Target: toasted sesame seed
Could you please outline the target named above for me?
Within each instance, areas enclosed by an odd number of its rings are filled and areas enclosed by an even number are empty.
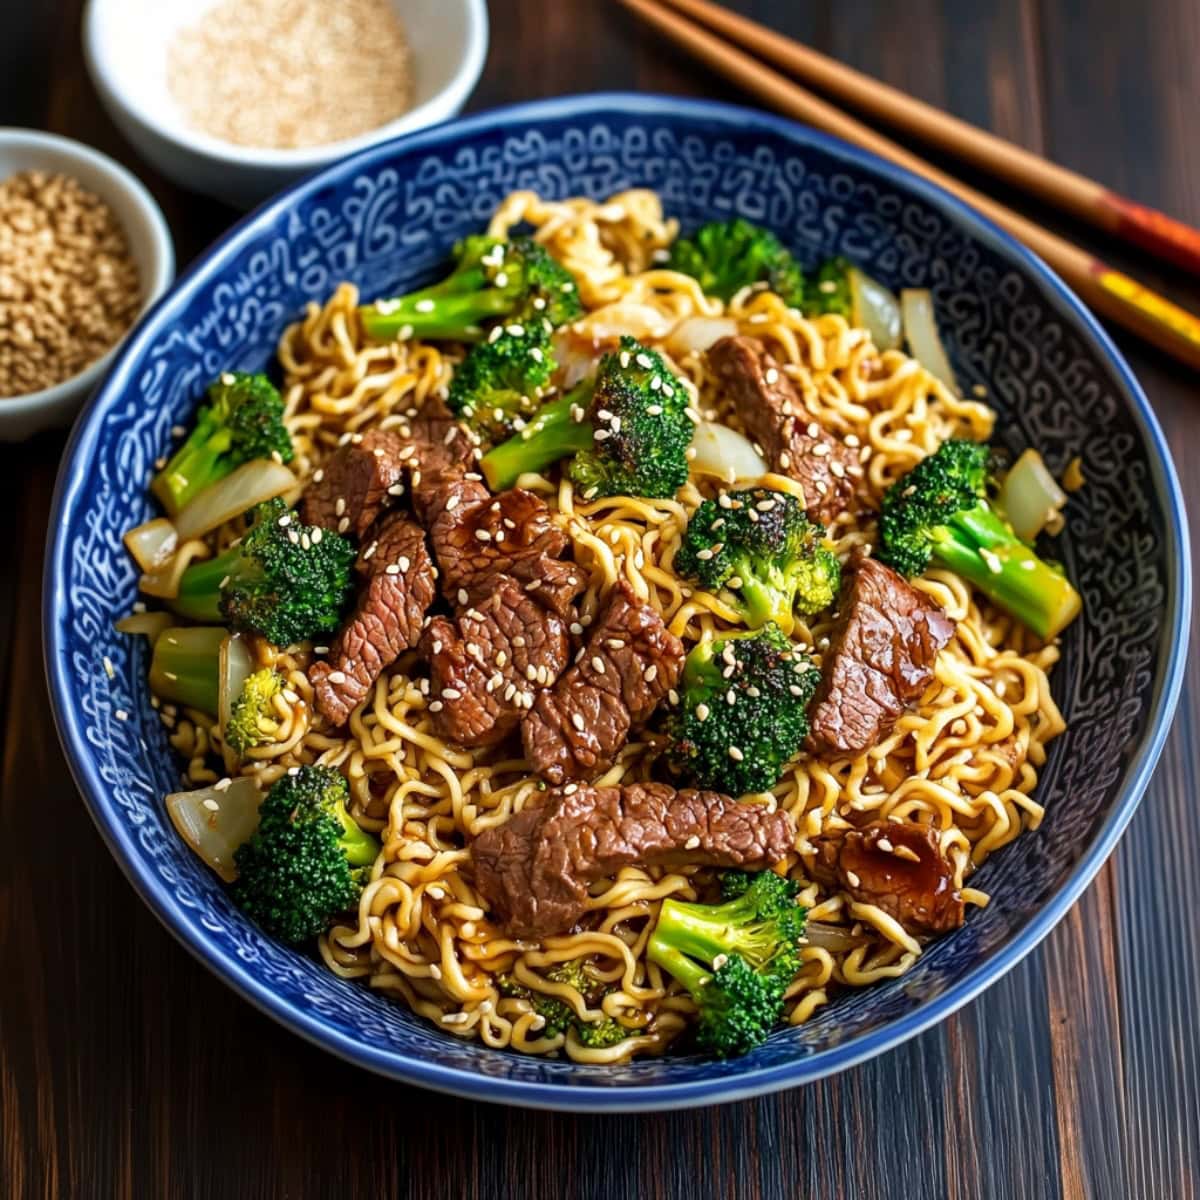
[[[444,687],[441,694],[446,699],[454,700],[461,699],[462,695],[461,691],[453,687]]]
[[[218,812],[220,808],[219,803],[210,797],[204,799],[202,802],[203,806],[208,810],[214,812]]]
[[[578,636],[583,633],[583,627],[577,620],[568,627],[571,634]]]
[[[115,670],[111,661],[106,655],[102,659],[102,664],[106,674],[110,679],[115,678]]]
[[[728,747],[728,754],[731,759],[738,762],[744,761],[744,753],[739,747],[733,746]]]
[[[489,531],[482,529],[475,529],[475,537],[479,540],[486,543],[492,541],[492,536]]]
[[[647,407],[646,411],[648,415],[655,416],[661,415],[663,411],[662,405],[655,404]]]
[[[347,678],[346,674],[340,670],[333,670],[327,677],[329,682],[335,685],[345,683]]]
[[[441,712],[444,706],[441,700],[433,700],[428,706],[428,710],[432,713]]]
[[[698,848],[701,844],[701,840],[698,835],[692,835],[687,840],[684,845],[685,850],[693,850]]]
[[[861,884],[861,880],[857,873],[851,870],[846,870],[845,875],[847,881],[851,887],[859,887]]]
[[[605,665],[603,660],[598,655],[591,658],[591,666],[598,674],[605,674]]]
[[[646,353],[637,353],[635,360],[638,365],[645,369],[649,369],[653,367],[653,361]]]
[[[652,682],[656,679],[658,672],[657,665],[651,664],[643,673],[643,679],[647,682]]]
[[[342,517],[337,526],[338,532],[343,534],[348,531],[350,525],[350,521],[349,517]]]
[[[779,376],[778,370],[774,367],[769,367],[764,374],[764,380],[769,385],[773,385],[778,382]]]
[[[228,777],[224,777],[216,782],[213,786],[213,790],[220,792],[227,790],[232,784],[232,779]]]
[[[706,720],[710,714],[709,706],[701,702],[695,708],[694,713],[698,721],[702,722]]]
[[[669,702],[673,705],[679,705],[679,695],[676,689],[672,688],[668,692],[668,696]]]
[[[321,655],[328,654],[330,647],[326,645],[313,646],[314,653]]]
[[[584,719],[580,713],[573,713],[571,719],[575,729],[581,732],[585,729],[585,723]]]
[[[522,635],[517,635],[512,638],[512,646],[519,648],[526,646],[526,638]]]
[[[401,574],[401,567],[397,564],[389,564],[385,569],[385,573],[390,576],[395,576]]]

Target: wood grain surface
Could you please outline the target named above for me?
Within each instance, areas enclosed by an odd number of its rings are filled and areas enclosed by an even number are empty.
[[[63,435],[0,449],[0,506],[8,515],[0,582],[0,1197],[637,1197],[1095,1198],[1189,1200],[1200,1194],[1200,809],[1197,791],[1198,677],[1193,670],[1162,764],[1114,859],[1043,947],[958,1016],[882,1058],[812,1087],[723,1108],[639,1117],[574,1117],[523,1112],[436,1096],[366,1076],[284,1032],[233,995],[168,937],[118,872],[83,809],[54,735],[42,674],[39,597],[48,508]],[[1200,223],[1200,4],[1193,0],[741,0],[735,7],[879,77],[1193,223]],[[492,51],[472,107],[570,91],[624,88],[742,98],[642,31],[608,0],[492,0]],[[235,218],[230,210],[174,188],[140,161],[103,115],[81,62],[77,0],[8,0],[0,6],[0,124],[40,126],[90,142],[130,165],[152,188],[172,224],[181,268]],[[1165,426],[1190,504],[1200,503],[1200,379],[1118,335]],[[1087,231],[1025,206],[1025,211],[1196,307],[1199,288],[1099,242]]]

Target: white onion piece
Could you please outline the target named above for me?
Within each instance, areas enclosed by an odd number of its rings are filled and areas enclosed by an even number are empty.
[[[173,615],[163,611],[132,613],[115,622],[115,627],[118,632],[134,635],[143,635],[148,638],[152,647],[163,632],[173,624]]]
[[[690,464],[692,470],[703,474],[714,475],[731,482],[759,479],[769,471],[766,462],[746,437],[727,426],[714,422],[700,422],[696,428],[691,445],[695,452]]]
[[[652,306],[632,301],[616,301],[588,314],[571,326],[571,334],[577,341],[597,343],[614,347],[622,336],[629,335],[641,341],[662,340],[671,329],[675,319]]]
[[[257,504],[298,489],[298,482],[294,474],[284,465],[269,459],[258,459],[244,464],[222,479],[200,492],[175,518],[175,527],[181,541],[200,536],[241,515]]]
[[[999,502],[1018,537],[1026,541],[1032,541],[1066,504],[1067,497],[1046,466],[1039,452],[1031,448],[1024,451],[1010,470],[1001,489]]]
[[[170,559],[176,548],[179,540],[176,528],[168,518],[161,517],[153,519],[126,532],[123,538],[124,544],[143,572],[152,573]]]
[[[560,390],[568,390],[581,381],[594,375],[602,355],[591,343],[583,343],[568,331],[560,329],[552,338],[554,358],[557,365],[555,381]]]
[[[923,289],[903,289],[900,299],[903,328],[910,352],[926,369],[952,391],[958,394],[958,386],[938,333],[931,291]]]
[[[694,316],[685,319],[672,330],[666,342],[668,349],[679,359],[690,353],[702,353],[721,338],[736,336],[738,332],[737,322],[730,318]]]
[[[831,953],[838,953],[847,951],[862,943],[864,939],[853,935],[847,927],[819,921],[808,921],[805,926],[804,937],[807,945],[823,949]]]
[[[239,777],[223,790],[211,787],[168,795],[165,801],[168,814],[183,841],[225,882],[231,882],[238,877],[233,857],[235,850],[254,833],[258,825],[261,794],[254,780],[249,777]]]
[[[873,345],[881,351],[899,348],[902,338],[900,306],[896,296],[887,288],[855,267],[851,267],[847,273],[853,312],[853,324],[869,331]]]
[[[246,639],[233,633],[222,642],[219,654],[218,722],[222,732],[227,728],[233,702],[239,696],[246,681],[255,668],[255,661]]]

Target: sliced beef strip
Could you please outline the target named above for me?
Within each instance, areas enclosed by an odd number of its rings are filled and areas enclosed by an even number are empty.
[[[811,870],[819,882],[844,889],[855,901],[873,904],[884,910],[910,932],[942,933],[961,926],[964,918],[964,902],[953,881],[953,867],[941,851],[937,833],[933,828],[912,823],[883,821],[858,829],[813,838],[817,856]]]
[[[911,586],[902,576],[877,560],[860,555],[854,562],[839,603],[840,622],[824,658],[821,683],[810,713],[812,743],[819,749],[835,753],[858,753],[875,745],[888,734],[907,705],[921,696],[931,679],[938,654],[954,634],[955,624],[934,601]]]
[[[314,663],[307,672],[315,691],[315,706],[331,724],[341,726],[366,696],[377,678],[403,651],[418,644],[425,613],[436,596],[436,576],[421,527],[403,515],[392,513],[384,515],[366,537],[355,568],[366,581],[355,611],[332,643],[328,659]]]
[[[807,411],[795,387],[760,340],[743,336],[721,338],[708,350],[708,362],[744,424],[748,435],[761,449],[771,469],[797,480],[803,488],[809,517],[826,525],[849,506],[855,489],[855,478],[860,471],[856,452],[823,427]]]
[[[455,600],[460,589],[470,593],[485,588],[491,576],[503,572],[525,581],[536,577],[540,560],[561,558],[570,541],[554,523],[550,509],[540,497],[523,489],[510,489],[492,497],[482,483],[466,480],[444,489],[431,511],[430,536],[439,567],[445,595]]]
[[[316,471],[301,500],[301,516],[305,523],[360,538],[403,487],[401,480],[408,441],[400,431],[375,429],[359,435],[339,447],[326,464]]]
[[[414,448],[408,459],[413,508],[418,520],[428,528],[447,497],[446,489],[472,474],[476,461],[476,448],[464,428],[449,412],[441,401],[430,401],[412,422],[410,443]],[[476,476],[473,481],[486,496],[486,490]]]
[[[469,748],[494,744],[512,732],[540,689],[554,684],[570,662],[570,642],[567,620],[543,607],[519,581],[502,573],[489,579],[488,596],[461,610],[453,621],[439,616],[430,621],[419,646],[430,664],[430,707],[437,735]]]
[[[690,790],[679,791],[659,782],[605,788],[572,783],[527,803],[524,809],[502,826],[485,831],[472,844],[476,885],[494,915],[512,936],[533,938],[566,932],[584,915],[589,883],[630,866],[697,864],[751,870],[766,869],[785,857],[795,844],[795,825],[786,811],[771,812],[763,805],[743,804],[720,793]]]
[[[631,730],[645,722],[663,696],[677,684],[684,662],[683,644],[669,631],[653,607],[640,600],[623,579],[617,586],[578,660],[551,689],[540,693],[521,727],[525,757],[553,785],[598,774],[610,768]]]

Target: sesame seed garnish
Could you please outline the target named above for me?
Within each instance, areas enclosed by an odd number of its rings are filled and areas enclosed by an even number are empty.
[[[764,380],[769,385],[773,385],[778,382],[779,377],[779,373],[777,369],[773,367],[768,368],[764,374]]]
[[[446,687],[442,689],[442,696],[447,699],[454,700],[460,699],[462,695],[461,691],[453,687]]]
[[[329,682],[335,685],[345,683],[347,678],[346,674],[340,670],[333,670],[327,677]]]
[[[731,687],[727,692],[725,698],[728,705],[732,706],[736,704],[736,693]]]
[[[844,478],[846,473],[844,465],[837,461],[831,461],[830,466],[831,473],[838,478]]]
[[[106,655],[102,659],[102,664],[106,674],[110,679],[115,678],[115,670],[111,661]]]
[[[622,351],[619,356],[619,360],[621,368],[628,368],[631,360],[630,354],[626,351]]]
[[[663,406],[656,404],[647,407],[647,414],[653,416],[661,415],[663,411]]]
[[[698,835],[692,835],[687,840],[684,845],[685,850],[693,850],[698,848],[701,844],[701,840]]]
[[[433,700],[428,706],[428,710],[432,713],[441,712],[444,706],[440,700]]]
[[[669,702],[673,705],[679,705],[679,695],[676,689],[672,688],[668,692],[668,696]]]
[[[851,870],[846,870],[845,874],[847,882],[849,883],[851,887],[859,887],[861,884],[861,880],[857,873]]]
[[[694,711],[695,715],[698,721],[702,722],[706,720],[710,714],[710,709],[705,703],[698,703]]]
[[[526,638],[522,635],[517,635],[512,638],[512,646],[519,648],[526,646]]]
[[[475,537],[479,540],[486,543],[492,541],[492,536],[489,531],[482,529],[475,529]]]
[[[605,665],[602,659],[598,655],[591,658],[591,665],[596,672],[600,674],[605,674]]]
[[[744,753],[739,747],[733,746],[728,747],[728,756],[735,761],[740,762],[744,760]]]
[[[830,449],[828,444],[822,442],[812,447],[811,453],[817,457],[824,457],[830,455]]]
[[[658,670],[657,665],[652,664],[643,672],[643,679],[647,682],[653,682],[657,676]]]
[[[232,779],[228,777],[224,777],[216,782],[213,786],[213,790],[220,792],[227,790],[232,784]]]
[[[581,714],[577,713],[573,713],[571,718],[574,728],[581,732],[585,729],[585,721]]]
[[[821,428],[818,422],[813,421],[808,424],[806,432],[810,438],[818,438],[821,433]]]
[[[114,712],[114,717],[119,721],[127,721],[128,717],[128,713],[123,709],[116,709]]]
[[[714,970],[718,970],[728,963],[728,956],[722,953],[714,956],[712,963]]]
[[[219,811],[220,806],[216,800],[210,797],[205,799],[201,802],[205,808],[210,811],[215,812]]]
[[[385,575],[394,576],[401,574],[401,567],[397,564],[389,564],[385,569]]]

